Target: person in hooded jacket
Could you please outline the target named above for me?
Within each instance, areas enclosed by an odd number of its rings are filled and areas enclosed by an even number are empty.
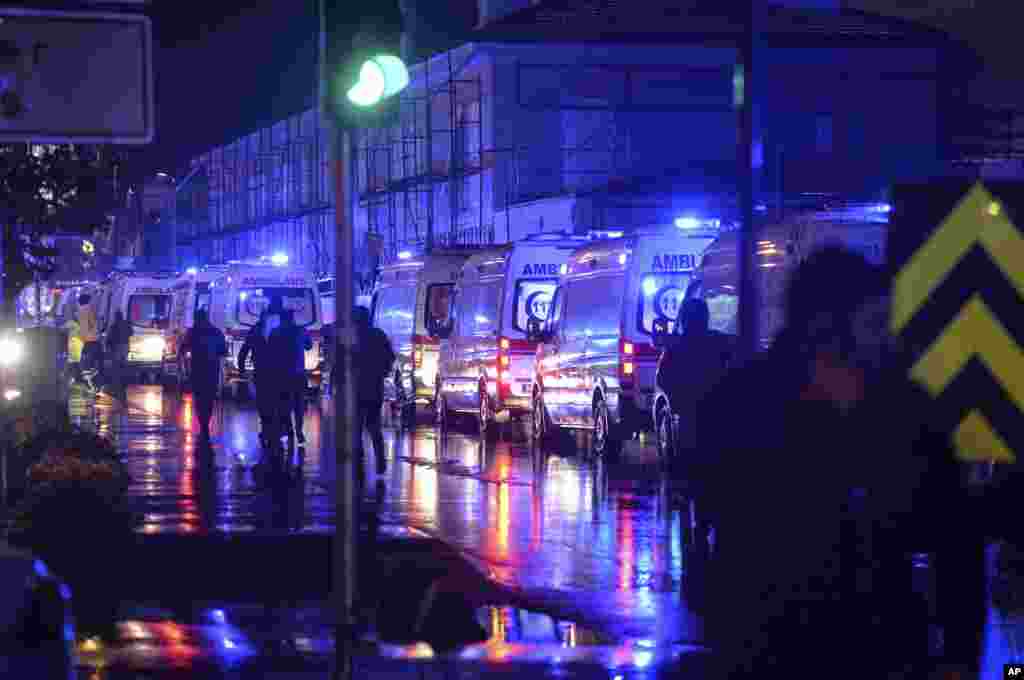
[[[107,337],[107,349],[112,362],[112,369],[113,377],[117,384],[118,390],[122,397],[126,394],[128,374],[128,362],[129,350],[133,329],[131,324],[125,317],[121,310],[116,310],[113,323]]]

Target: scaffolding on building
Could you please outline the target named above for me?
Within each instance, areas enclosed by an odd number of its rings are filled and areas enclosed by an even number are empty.
[[[317,275],[327,274],[333,261],[331,241],[333,222],[333,199],[327,135],[322,128],[318,111],[311,110],[258,130],[228,145],[213,150],[194,160],[191,180],[179,187],[177,224],[179,245],[192,248],[195,259],[207,265],[265,255],[277,250],[287,250],[292,261],[310,266]]]
[[[354,148],[356,168],[358,206],[365,213],[367,232],[387,246],[379,254],[383,263],[392,260],[399,251],[427,247],[449,247],[492,244],[496,239],[494,219],[485,219],[486,172],[503,159],[514,169],[513,153],[484,148],[484,92],[482,76],[463,74],[476,46],[468,44],[427,59],[413,69],[412,84],[400,96],[396,125],[386,128],[361,130]],[[447,199],[446,210],[440,210],[439,199]]]

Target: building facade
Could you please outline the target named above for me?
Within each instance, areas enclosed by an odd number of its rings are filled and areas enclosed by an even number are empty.
[[[643,10],[614,3],[602,13],[562,7],[555,14],[528,0],[481,2],[479,28],[472,41],[413,65],[394,127],[356,131],[351,166],[357,276],[367,284],[376,265],[408,250],[434,246],[503,242],[541,231],[631,230],[695,213],[728,218],[736,214],[737,62],[735,23],[666,3],[643,3]],[[971,61],[941,33],[901,21],[838,8],[838,2],[793,1],[802,7],[775,7],[766,12],[756,82],[758,200],[768,206],[811,194],[882,201],[892,183],[954,173],[956,131],[962,125],[962,92]],[[176,222],[178,266],[221,262],[281,251],[323,275],[334,272],[334,198],[327,134],[316,111],[307,111],[193,159],[191,174],[177,185]]]

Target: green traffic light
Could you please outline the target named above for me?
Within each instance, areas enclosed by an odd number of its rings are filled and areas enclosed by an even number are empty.
[[[375,105],[385,98],[398,93],[408,85],[409,81],[408,69],[400,58],[389,55],[378,55],[364,62],[360,69],[359,80],[347,93],[348,99],[354,104],[361,107],[370,107]]]

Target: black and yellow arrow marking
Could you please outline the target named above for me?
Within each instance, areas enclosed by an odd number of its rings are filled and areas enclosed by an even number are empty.
[[[1024,443],[1024,435],[1020,423],[1024,414],[1024,351],[1021,344],[1024,328],[1019,327],[1024,316],[1024,238],[1011,221],[1011,209],[1024,215],[1024,187],[1002,186],[1009,199],[997,197],[979,182],[964,192],[964,185],[896,188],[896,209],[890,234],[890,259],[897,266],[893,286],[891,325],[917,351],[910,375],[928,390],[951,421],[951,438],[960,460],[1014,462]],[[950,204],[951,194],[958,198]]]

